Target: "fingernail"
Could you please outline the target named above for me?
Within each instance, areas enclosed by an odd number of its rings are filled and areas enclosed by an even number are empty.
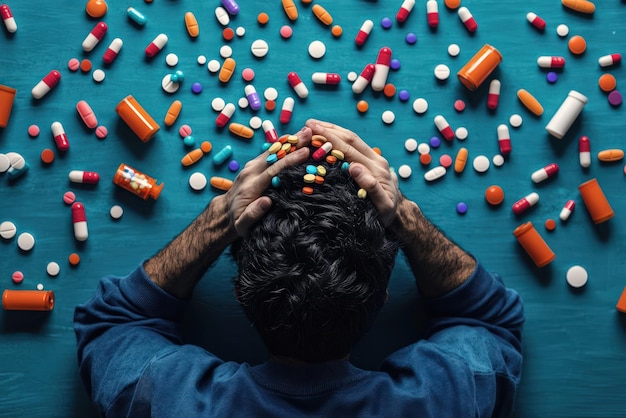
[[[358,166],[353,166],[350,171],[350,174],[354,177],[358,177],[362,172],[362,167]]]

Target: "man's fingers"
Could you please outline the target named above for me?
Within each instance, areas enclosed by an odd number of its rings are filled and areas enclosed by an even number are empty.
[[[270,198],[266,196],[262,196],[257,199],[248,205],[242,213],[234,223],[235,228],[239,236],[245,236],[251,226],[255,224],[259,220],[269,211],[272,205],[272,202]]]
[[[358,163],[351,163],[349,169],[349,173],[356,183],[367,192],[369,198],[377,209],[384,224],[387,224],[394,215],[395,207],[394,196],[385,190],[383,186],[369,170],[364,166]],[[391,186],[395,187],[395,184]]]
[[[368,160],[378,161],[383,158],[374,151],[369,145],[353,132],[328,122],[319,121],[314,119],[310,119],[306,122],[306,126],[310,127],[313,133],[324,136],[327,140],[333,144],[333,148],[343,152],[346,160],[358,162],[366,164]]]

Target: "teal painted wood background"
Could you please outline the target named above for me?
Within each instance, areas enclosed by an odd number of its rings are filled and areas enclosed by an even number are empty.
[[[242,70],[249,66],[257,72],[253,84],[260,93],[270,86],[279,90],[278,106],[287,95],[295,97],[285,78],[289,71],[297,71],[309,87],[310,96],[296,102],[292,123],[282,127],[277,112],[257,111],[260,118],[272,120],[281,134],[298,130],[309,116],[334,121],[358,132],[370,145],[380,147],[394,168],[409,163],[414,175],[400,183],[404,193],[418,202],[432,221],[523,295],[527,318],[524,335],[525,364],[514,417],[617,417],[626,414],[623,380],[626,375],[626,317],[614,307],[626,283],[624,251],[626,247],[624,161],[601,165],[594,156],[601,149],[624,148],[624,107],[611,107],[596,83],[603,71],[614,74],[620,89],[625,81],[623,65],[603,70],[597,63],[598,56],[624,51],[626,5],[618,0],[598,1],[595,15],[585,16],[564,9],[558,1],[463,1],[478,21],[478,31],[470,36],[455,14],[439,2],[441,26],[433,32],[426,25],[425,1],[419,1],[406,23],[382,30],[380,20],[394,17],[401,1],[362,1],[320,2],[343,28],[343,36],[337,39],[311,15],[311,8],[296,2],[300,12],[291,40],[279,37],[280,26],[290,24],[278,1],[241,2],[241,11],[229,26],[246,28],[246,34],[229,42],[237,63],[236,76],[225,86],[195,60],[200,54],[220,61],[219,48],[225,43],[213,12],[219,1],[157,0],[152,3],[109,1],[108,34],[91,53],[82,53],[81,43],[96,22],[85,15],[84,1],[9,1],[19,28],[13,36],[0,29],[0,83],[18,90],[8,127],[0,130],[0,153],[21,153],[32,168],[14,183],[0,173],[0,221],[12,220],[20,232],[30,231],[38,240],[32,252],[20,253],[15,240],[0,240],[0,288],[34,289],[39,282],[56,293],[56,307],[49,315],[0,311],[0,416],[50,417],[89,416],[94,412],[78,377],[72,321],[74,307],[91,296],[101,275],[124,274],[162,247],[195,217],[217,192],[208,188],[197,193],[190,190],[187,179],[193,171],[234,178],[226,167],[214,167],[209,156],[187,170],[179,162],[187,150],[177,132],[181,124],[190,124],[198,141],[211,140],[215,151],[230,143],[241,164],[257,155],[264,140],[262,132],[245,141],[215,128],[211,100],[218,96],[235,103],[243,94]],[[267,354],[232,297],[231,280],[236,270],[225,254],[199,284],[184,325],[190,340],[228,359],[259,363]],[[496,127],[516,112],[524,117],[523,126],[511,130],[513,150],[505,165],[480,175],[468,167],[462,175],[449,174],[437,184],[425,184],[417,155],[405,152],[403,142],[411,136],[422,143],[437,133],[432,120],[437,113],[445,116],[454,128],[466,126],[470,137],[463,143],[456,141],[431,151],[435,160],[466,145],[472,158],[482,153],[490,158],[498,152]],[[416,339],[420,309],[409,269],[400,257],[390,286],[390,302],[352,357],[357,365],[374,369],[386,354]],[[486,86],[471,94],[453,76],[485,42],[498,47],[504,60],[494,74],[503,82],[500,105],[495,113],[486,110]],[[345,75],[375,60],[380,47],[390,46],[402,69],[390,73],[388,80],[412,95],[407,103],[366,90],[361,96],[353,95]],[[113,173],[122,161],[166,183],[157,202],[144,202],[111,184]],[[163,127],[149,143],[141,143],[115,114],[115,105],[128,94],[132,94]],[[543,128],[572,88],[588,96],[590,103],[562,141],[549,137]],[[530,219],[557,255],[550,266],[537,270],[512,236],[513,228]],[[617,215],[600,227],[592,224],[576,188],[580,183],[597,177]],[[90,236],[82,246],[73,239],[70,209],[61,201],[64,191],[73,190],[86,207]],[[48,127],[56,119],[64,124],[72,147],[47,167],[39,163],[41,149],[55,147]],[[87,100],[110,135],[102,141],[83,125],[74,108],[79,100]],[[541,55],[562,55],[568,61],[556,84],[548,84],[535,59]],[[87,58],[106,71],[106,79],[99,85],[87,74],[69,72],[66,64],[71,57]],[[587,39],[588,50],[578,58],[568,52],[566,38],[557,37],[556,26],[562,23]],[[29,91],[52,68],[62,72],[62,82],[44,98],[34,102]],[[98,171],[103,179],[96,187],[81,187],[68,183],[67,173],[73,169]],[[542,226],[547,218],[557,218],[563,203],[572,197],[578,204],[570,220],[549,234]],[[543,117],[533,117],[514,96],[519,87],[531,91],[546,108]],[[572,291],[565,282],[565,271],[577,263],[589,271],[589,283],[581,291]],[[317,88],[309,80],[314,71],[338,72],[344,79],[336,88]],[[541,185],[532,184],[529,174],[551,161],[562,167],[557,177]],[[592,166],[584,171],[578,164],[577,140],[581,134],[592,138]],[[540,194],[540,203],[522,216],[514,215],[509,206],[532,190]],[[161,78],[179,68],[186,75],[180,91],[170,96],[161,89]],[[145,60],[143,49],[161,31],[169,36],[169,43],[155,59]],[[115,36],[124,39],[123,51],[111,67],[103,67],[102,54]],[[491,209],[483,200],[484,189],[497,183],[506,191],[503,206]],[[165,128],[161,121],[174,98],[183,101],[183,111],[175,127]],[[375,21],[373,32],[363,48],[356,48],[353,39],[365,18]],[[193,41],[184,30],[183,15],[194,11],[200,25],[200,36]],[[317,38],[327,45],[327,53],[320,61],[309,58],[306,46]],[[267,58],[252,58],[250,45],[256,39],[264,39],[271,45]],[[453,75],[447,82],[435,82],[432,69],[441,62],[450,66]],[[149,18],[144,28],[133,24],[125,14],[131,4]],[[546,32],[539,32],[524,19],[530,10],[547,20]],[[414,114],[411,104],[416,97],[426,98],[431,105],[425,115]],[[107,211],[116,203],[126,210],[122,219],[114,222]],[[246,124],[254,112],[238,108],[232,120]],[[62,265],[57,278],[47,277],[45,267],[52,260]],[[76,251],[83,258],[78,268],[69,268],[66,257]],[[181,60],[174,70],[165,64],[165,54],[175,52]],[[391,126],[381,122],[381,113],[391,109],[397,117]],[[362,116],[355,109],[360,97],[369,101],[369,111]],[[459,44],[462,53],[454,59],[446,53],[449,43]],[[17,270],[24,271],[25,282],[15,286],[10,275]],[[30,124],[40,125],[41,135],[30,139],[26,130]],[[470,208],[464,217],[456,213],[455,204],[464,200]],[[263,10],[271,16],[268,24],[260,27],[255,18]],[[467,109],[459,114],[452,106],[456,99],[466,100]],[[192,82],[201,82],[205,90],[197,96],[190,91]],[[408,31],[419,37],[415,46],[404,42]]]

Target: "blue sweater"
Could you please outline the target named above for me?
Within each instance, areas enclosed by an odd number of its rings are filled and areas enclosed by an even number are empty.
[[[521,372],[521,330],[524,319],[521,299],[515,291],[505,288],[499,276],[490,274],[479,263],[472,275],[462,286],[439,298],[426,301],[435,318],[427,337],[390,355],[377,371],[362,370],[345,361],[305,366],[298,366],[272,361],[257,366],[227,362],[196,346],[183,344],[179,319],[187,303],[170,295],[152,282],[141,265],[124,278],[106,277],[101,280],[96,295],[86,303],[77,307],[75,317],[80,373],[93,400],[103,415],[117,417],[231,417],[455,417],[506,416],[512,408]]]

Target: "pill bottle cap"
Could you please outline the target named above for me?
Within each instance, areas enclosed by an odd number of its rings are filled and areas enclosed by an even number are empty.
[[[577,100],[578,100],[584,104],[587,104],[588,100],[588,98],[584,95],[574,90],[571,90],[568,94],[568,96],[576,99]]]
[[[521,236],[527,232],[529,230],[533,228],[533,225],[531,221],[529,221],[525,223],[518,226],[513,232],[513,234],[516,238]]]
[[[151,188],[149,194],[149,196],[153,198],[155,200],[158,198],[164,185],[164,183],[162,183],[158,185],[155,183]]]

